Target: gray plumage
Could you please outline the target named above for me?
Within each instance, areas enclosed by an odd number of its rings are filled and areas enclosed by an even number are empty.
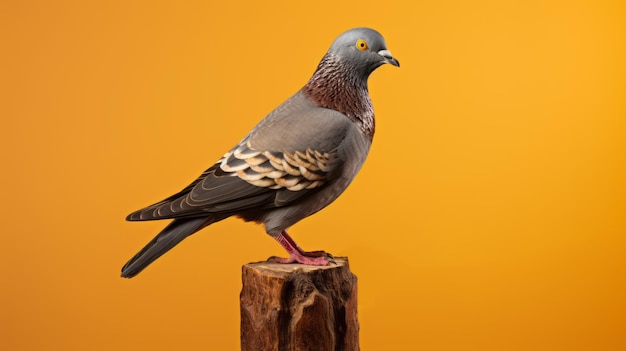
[[[374,114],[367,86],[367,78],[376,68],[385,63],[399,66],[398,61],[391,56],[381,35],[372,29],[358,28],[343,33],[333,43],[310,80],[304,87],[269,114],[238,144],[182,191],[162,201],[132,213],[126,219],[131,221],[175,219],[122,268],[122,277],[133,277],[156,259],[187,237],[206,226],[231,216],[237,216],[245,220],[264,224],[267,233],[276,239],[291,254],[290,259],[277,259],[277,262],[297,262],[313,264],[327,264],[330,259],[322,252],[306,252],[299,248],[286,232],[288,228],[302,219],[315,213],[334,201],[347,187],[361,167],[368,153],[375,130]]]

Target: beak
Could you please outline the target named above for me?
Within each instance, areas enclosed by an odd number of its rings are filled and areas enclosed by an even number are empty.
[[[382,57],[383,57],[385,63],[388,63],[394,66],[398,67],[400,66],[399,61],[395,59],[392,55],[390,51],[385,49],[386,50],[382,50],[378,51],[378,54]]]

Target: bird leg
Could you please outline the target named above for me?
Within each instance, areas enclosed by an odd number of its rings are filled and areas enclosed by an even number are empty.
[[[274,237],[290,255],[288,258],[270,257],[269,261],[277,263],[298,263],[319,266],[325,266],[334,263],[333,256],[323,251],[312,251],[308,252],[299,247],[295,241],[291,238],[285,230],[284,230],[275,237]]]

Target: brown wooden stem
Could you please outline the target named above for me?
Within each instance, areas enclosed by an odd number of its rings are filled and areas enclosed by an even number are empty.
[[[250,263],[242,267],[242,276],[243,286],[240,297],[241,315],[241,351],[359,351],[359,326],[357,316],[357,277],[350,272],[347,258],[337,256],[335,265],[321,267],[297,264],[280,264],[268,262]]]

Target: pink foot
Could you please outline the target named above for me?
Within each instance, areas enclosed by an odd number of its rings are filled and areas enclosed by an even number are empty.
[[[292,263],[297,263],[318,266],[325,266],[334,263],[333,256],[323,251],[312,251],[308,252],[301,249],[287,233],[286,231],[282,231],[275,239],[283,246],[290,255],[288,258],[270,257],[268,261],[285,264]]]
[[[293,263],[297,263],[316,266],[325,266],[329,265],[334,262],[330,256],[330,254],[328,258],[323,256],[313,257],[305,256],[299,253],[300,252],[296,252],[291,254],[289,258],[283,258],[274,256],[269,258],[268,261],[278,263],[284,264]]]

